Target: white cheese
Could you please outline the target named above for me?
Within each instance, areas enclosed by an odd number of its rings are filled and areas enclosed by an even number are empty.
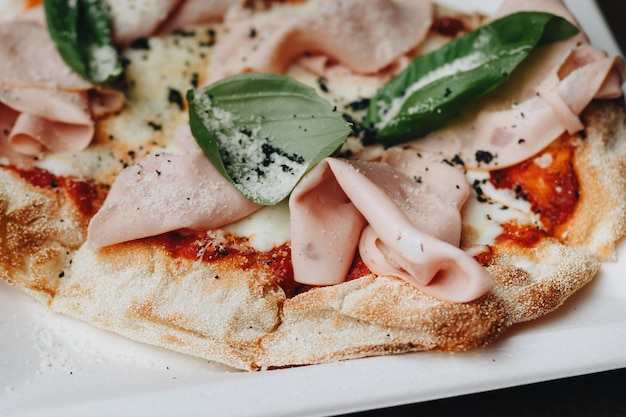
[[[489,173],[484,171],[468,171],[466,175],[471,185],[476,183],[475,189],[480,188],[482,194],[480,201],[475,192],[465,205],[462,212],[464,225],[471,225],[472,228],[469,245],[487,245],[494,244],[497,237],[503,231],[501,224],[514,221],[521,225],[526,224],[536,226],[541,226],[538,217],[529,215],[532,211],[529,203],[522,199],[517,198],[511,190],[505,189],[497,189],[489,182]]]
[[[228,233],[242,237],[248,237],[253,248],[262,252],[266,252],[289,241],[290,237],[290,223],[288,203],[286,200],[274,206],[268,206],[243,219],[224,227],[223,230]]]

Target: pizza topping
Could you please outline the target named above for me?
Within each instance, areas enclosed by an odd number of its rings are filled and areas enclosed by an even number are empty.
[[[465,109],[460,118],[443,128],[431,133],[411,144],[416,149],[436,151],[447,157],[459,154],[468,168],[495,169],[507,167],[528,159],[545,148],[566,131],[573,133],[582,128],[578,116],[592,99],[616,98],[622,95],[621,85],[625,75],[622,60],[605,54],[591,47],[583,34],[579,34],[573,37],[538,48],[510,76],[508,81],[473,105]],[[526,10],[544,11],[562,16],[571,22],[576,23],[560,0],[519,2],[514,0],[506,0],[499,11],[499,16]],[[475,159],[476,151],[489,150],[494,157],[488,162]]]
[[[464,22],[460,19],[448,16],[440,16],[435,19],[432,24],[431,30],[443,36],[450,37],[456,37],[460,33],[467,31]]]
[[[564,231],[562,227],[573,214],[579,197],[579,184],[577,175],[572,164],[575,149],[571,146],[564,145],[558,146],[552,145],[536,157],[506,169],[492,171],[490,181],[497,189],[505,188],[513,190],[517,196],[530,203],[532,211],[540,216],[542,230],[551,235],[561,236]]]
[[[45,12],[47,27],[51,36],[55,43],[60,54],[65,62],[76,72],[84,78],[96,84],[102,84],[113,80],[122,74],[122,67],[116,51],[113,45],[108,8],[104,2],[97,0],[76,0],[72,1],[60,0],[47,0],[43,3]]]
[[[96,87],[68,69],[55,48],[44,26],[34,21],[12,21],[0,24],[0,123],[6,131],[0,138],[0,155],[7,156],[12,160],[20,160],[20,155],[36,156],[45,151],[76,151],[84,149],[92,140],[94,132],[93,118],[120,108],[123,103],[123,96],[119,92]]]
[[[109,6],[112,24],[111,28],[116,45],[128,45],[137,39],[147,37],[155,33],[160,25],[175,11],[177,6],[186,1],[176,0],[135,0],[131,1],[125,0],[106,0],[106,4]]]
[[[311,1],[315,7],[303,7],[296,10],[287,6],[274,6],[269,12],[254,14],[243,8],[230,10],[225,19],[225,31],[214,51],[213,58],[208,68],[208,83],[236,74],[249,71],[283,73],[292,62],[306,53],[321,53],[338,61],[355,72],[364,74],[375,73],[388,66],[400,57],[417,46],[425,39],[432,21],[432,5],[427,0],[369,0],[366,5],[357,0]],[[250,36],[253,29],[255,36]],[[351,42],[339,41],[347,39]]]
[[[551,14],[535,12],[522,12],[505,16],[466,35],[455,39],[435,51],[418,56],[398,75],[383,86],[372,100],[364,123],[376,128],[375,141],[388,146],[414,139],[439,128],[458,116],[467,105],[505,82],[511,73],[529,54],[538,45],[561,40],[572,36],[579,31],[566,20]]]
[[[66,192],[82,215],[89,218],[93,216],[99,209],[103,202],[106,191],[104,187],[97,185],[94,181],[88,180],[82,180],[67,176],[57,176],[52,174],[46,170],[34,167],[26,169],[22,169],[15,166],[7,166],[8,169],[12,170],[29,183],[37,187],[50,190],[62,189]]]
[[[188,25],[211,22],[221,20],[227,8],[234,0],[105,0],[110,9],[113,37],[117,46],[126,46],[132,44],[135,40],[159,34],[170,33]]]
[[[237,0],[178,0],[176,7],[163,23],[159,24],[158,31],[160,34],[172,32],[186,26],[201,23],[214,22],[222,19],[226,11]],[[154,0],[144,0],[145,3],[152,7]],[[116,0],[120,3],[127,3],[127,0]]]
[[[461,232],[461,218],[459,210],[469,193],[468,187],[459,171],[442,163],[439,169],[447,172],[449,182],[444,182],[438,190],[431,181],[441,182],[442,176],[432,176],[427,185],[415,183],[414,179],[388,164],[327,158],[316,166],[295,189],[290,198],[292,263],[296,282],[314,285],[329,285],[343,282],[351,266],[357,248],[364,263],[374,273],[399,277],[434,296],[457,302],[469,301],[485,293],[493,284],[493,279],[471,256],[458,248]],[[392,163],[397,166],[425,172],[426,167],[416,158],[399,155]]]
[[[91,220],[88,231],[88,243],[94,247],[100,247],[182,229],[204,231],[217,228],[244,217],[257,210],[261,207],[245,197],[228,181],[223,177],[189,137],[187,144],[189,152],[185,155],[157,154],[148,156],[138,164],[128,167],[119,174],[112,186],[103,206]],[[186,140],[185,136],[181,134],[181,139]]]
[[[350,131],[349,127],[342,117],[328,102],[317,95],[313,89],[289,77],[273,74],[248,73],[227,78],[196,92],[190,91],[188,99],[190,106],[190,125],[194,136],[208,157],[221,173],[227,178],[247,197],[259,204],[272,205],[284,200],[307,170],[322,159],[334,153],[342,146]]]

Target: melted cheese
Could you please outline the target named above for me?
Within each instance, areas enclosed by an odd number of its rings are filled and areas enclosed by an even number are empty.
[[[254,249],[262,252],[266,252],[287,242],[290,240],[290,223],[289,208],[286,200],[276,205],[266,207],[240,220],[222,228],[226,232],[237,236],[249,238],[249,242]]]
[[[470,184],[474,184],[474,193],[463,208],[463,222],[465,227],[471,229],[466,231],[466,245],[473,246],[492,245],[503,230],[501,224],[512,222],[520,224],[540,225],[538,217],[529,215],[532,211],[529,203],[516,197],[512,190],[504,189],[496,189],[489,181],[489,173],[484,171],[468,171],[466,175]]]

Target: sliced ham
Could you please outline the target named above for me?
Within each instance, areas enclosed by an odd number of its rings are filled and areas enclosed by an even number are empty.
[[[414,148],[440,152],[446,157],[459,156],[469,168],[498,169],[518,163],[534,155],[565,132],[574,133],[583,128],[579,118],[580,113],[595,98],[615,98],[622,95],[621,87],[624,77],[623,61],[619,58],[610,58],[604,53],[590,46],[584,35],[581,33],[575,37],[539,48],[516,70],[505,84],[468,109],[461,118],[448,126],[414,142]],[[527,1],[505,0],[497,16],[525,10],[546,11],[563,17],[577,24],[560,0],[539,0]]]
[[[449,176],[431,178],[436,184],[425,184],[429,177],[413,178],[400,171],[409,165],[412,172],[423,171],[424,165],[411,156],[401,156],[392,162],[401,168],[396,170],[389,164],[327,158],[310,171],[294,190],[290,198],[292,260],[296,282],[314,285],[332,285],[343,281],[358,248],[362,260],[374,273],[399,277],[432,295],[450,301],[461,302],[473,300],[488,291],[494,284],[493,279],[481,265],[458,247],[461,234],[461,218],[459,210],[469,193],[464,177],[454,168],[448,166]]]
[[[109,6],[112,24],[112,35],[116,45],[125,46],[129,44],[137,38],[148,37],[154,34],[160,26],[183,0],[105,0]]]
[[[240,219],[262,208],[245,197],[227,180],[220,174],[191,138],[191,133],[186,129],[179,138],[185,143],[188,153],[181,155],[157,154],[146,157],[141,163],[128,167],[117,176],[102,207],[91,220],[88,230],[88,244],[96,248],[155,235],[171,231],[184,230],[206,231],[220,227]]]
[[[283,73],[294,60],[306,53],[320,53],[338,61],[356,73],[365,74],[375,73],[389,66],[406,53],[417,46],[425,39],[432,21],[432,5],[426,0],[334,0],[322,0],[303,8],[304,13],[295,13],[289,8],[274,7],[269,13],[254,14],[244,9],[235,9],[227,14],[225,21],[226,29],[216,47],[208,69],[207,82],[211,83],[227,76],[249,71]]]
[[[117,110],[123,105],[123,96],[120,92],[102,89],[94,86],[69,69],[58,53],[45,27],[35,19],[0,23],[0,104],[0,117],[9,128],[3,132],[2,147],[0,147],[0,155],[15,160],[16,154],[35,156],[43,152],[79,151],[87,147],[94,135],[94,117]]]
[[[228,8],[237,2],[237,0],[182,0],[163,23],[158,27],[158,33],[168,33],[185,26],[196,24],[214,22],[222,20]]]
[[[212,22],[221,20],[228,7],[237,0],[105,0],[111,9],[112,27],[112,34],[115,43],[123,48],[139,38],[144,38],[159,34],[169,33],[176,29],[195,24]]]

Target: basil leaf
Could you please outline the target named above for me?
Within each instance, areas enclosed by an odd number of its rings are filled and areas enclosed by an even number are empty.
[[[96,84],[102,84],[112,81],[122,74],[122,66],[112,40],[109,10],[104,1],[98,0],[44,0],[44,8],[48,30],[61,56],[68,66],[84,78]]]
[[[450,42],[439,49],[415,58],[407,68],[380,88],[372,100],[363,124],[374,131],[374,142],[390,146],[415,139],[441,127],[457,116],[472,102],[508,80],[509,75],[529,54],[536,46],[565,39],[578,33],[578,29],[563,18],[544,12],[519,12],[501,18]]]
[[[314,89],[286,76],[266,73],[247,73],[226,78],[198,91],[188,90],[190,128],[194,137],[214,166],[248,198],[262,205],[273,205],[287,197],[300,179],[311,167],[326,157],[334,154],[342,146],[351,130],[349,125],[331,104],[316,94]]]

